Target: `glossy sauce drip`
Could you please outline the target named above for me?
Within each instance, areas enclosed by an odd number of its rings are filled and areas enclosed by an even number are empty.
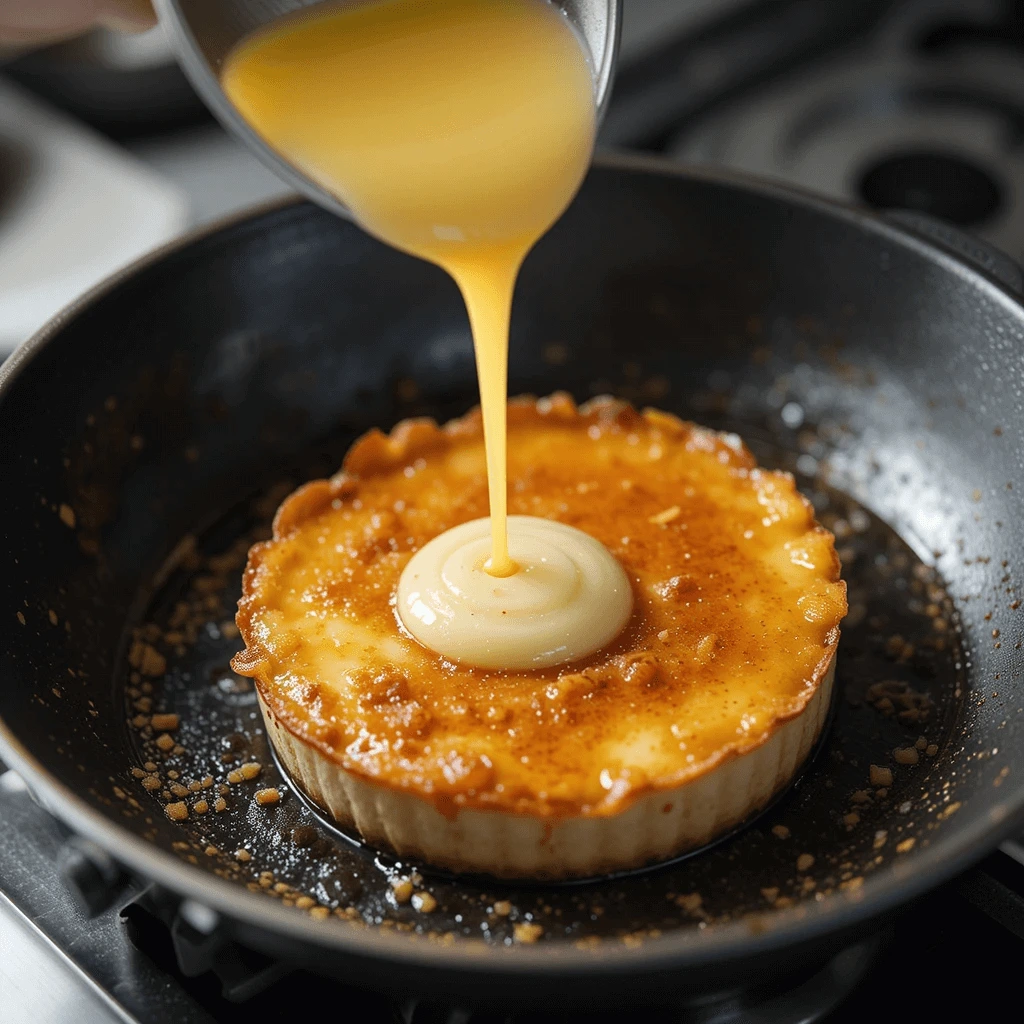
[[[586,172],[593,146],[595,113],[592,79],[583,47],[561,12],[543,0],[376,0],[364,3],[321,6],[246,39],[227,58],[222,76],[225,91],[252,126],[285,158],[342,201],[362,226],[389,244],[442,266],[456,280],[466,303],[474,339],[485,432],[491,528],[491,553],[464,583],[486,601],[490,580],[515,575],[520,568],[509,554],[506,482],[506,412],[509,321],[516,277],[525,255],[570,203]]]

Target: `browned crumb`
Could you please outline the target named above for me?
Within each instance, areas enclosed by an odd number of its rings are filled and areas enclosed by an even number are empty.
[[[272,787],[259,790],[255,793],[255,799],[258,804],[263,805],[271,805],[277,803],[280,798],[280,792],[275,788]]]
[[[227,801],[222,797],[218,797],[214,803],[214,809],[216,813],[224,812],[227,808]]]
[[[16,612],[16,617],[21,625],[26,625],[26,620],[24,615],[20,610]]]
[[[788,827],[784,825],[779,824],[772,827],[772,832],[778,839],[786,839],[790,837],[791,833]]]
[[[879,850],[884,846],[887,840],[888,835],[887,830],[879,830],[875,832],[873,843],[873,850]]]
[[[184,786],[179,783],[172,783],[168,788],[173,795],[180,798],[188,796],[189,790]]]
[[[808,853],[804,853],[799,856],[797,860],[797,870],[802,872],[810,869],[814,865],[815,861],[814,856]]]
[[[131,666],[139,671],[143,676],[156,677],[163,675],[166,671],[166,658],[150,644],[140,640],[135,640],[129,652],[128,659]]]
[[[943,820],[955,813],[960,808],[961,804],[958,800],[957,802],[951,803],[946,807],[937,815],[938,819]]]
[[[212,845],[208,845],[205,849],[204,852],[206,856],[210,857],[218,855],[220,851],[218,848]]]
[[[437,900],[430,892],[417,892],[412,895],[411,900],[413,908],[422,913],[431,913],[437,908]]]
[[[544,931],[543,927],[536,923],[532,922],[521,922],[515,924],[513,928],[513,936],[515,941],[523,943],[530,944],[537,942],[540,938]]]
[[[915,746],[918,751],[923,751],[927,748],[928,744],[927,738],[923,735],[918,737],[917,741],[915,742]]]
[[[282,881],[283,882],[278,882],[273,885],[273,891],[280,894],[284,893],[289,892],[291,888],[288,884]]]
[[[301,825],[291,830],[291,840],[293,844],[301,848],[311,846],[318,838],[318,833],[316,829],[307,825]]]
[[[246,862],[251,859],[251,855],[249,851],[243,848],[240,848],[235,851],[234,855],[235,859],[242,862]]]
[[[316,901],[311,897],[307,895],[301,895],[295,901],[295,906],[299,909],[307,910],[315,905]]]
[[[905,643],[904,638],[898,634],[894,634],[888,638],[885,647],[885,651],[888,656],[894,658],[898,657],[902,653]]]
[[[679,894],[674,901],[680,908],[689,913],[694,913],[700,910],[702,906],[702,898],[701,893]]]
[[[768,902],[773,902],[778,898],[779,892],[779,887],[767,887],[760,890],[762,895]]]
[[[155,741],[156,745],[161,751],[168,752],[174,748],[175,743],[172,737],[167,733],[162,733]]]
[[[227,778],[228,784],[237,784],[243,781],[249,781],[255,778],[261,773],[262,765],[257,762],[249,762],[242,765],[228,774]]]
[[[75,529],[77,521],[75,512],[68,504],[62,503],[59,507],[58,514],[61,521],[65,525],[70,529]]]
[[[204,799],[200,799],[195,803],[193,808],[196,813],[201,814],[205,814],[209,809],[209,803]]]
[[[493,908],[493,913],[497,916],[502,917],[506,917],[510,915],[513,908],[511,902],[507,900],[499,900],[494,903]]]
[[[915,846],[916,839],[912,837],[907,839],[906,839],[897,844],[896,849],[898,853],[903,854],[908,852]]]
[[[869,778],[872,786],[886,788],[891,787],[893,783],[893,775],[891,770],[887,767],[871,764],[869,770]]]
[[[324,906],[313,906],[308,911],[311,917],[318,920],[324,920],[329,916],[330,912],[329,908]]]
[[[860,820],[860,815],[856,812],[849,812],[843,816],[843,823],[849,828],[856,826]]]
[[[398,904],[404,904],[409,902],[413,894],[413,887],[412,882],[408,879],[401,879],[395,878],[390,881],[394,898]]]
[[[938,748],[937,744],[932,743],[927,746],[925,750],[926,756],[930,757],[934,757],[938,752]]]
[[[162,784],[161,780],[158,775],[154,774],[145,776],[142,780],[142,786],[148,791],[154,791],[161,788]]]
[[[202,779],[200,784],[202,789],[207,789],[213,787],[214,780],[211,775],[207,775]]]
[[[174,803],[170,803],[165,806],[165,812],[168,818],[175,821],[182,821],[188,818],[188,809],[186,805],[182,800]]]
[[[916,747],[907,747],[905,748],[898,748],[894,750],[894,760],[898,763],[904,765],[913,765],[918,763],[919,759],[919,753]]]
[[[871,684],[866,693],[865,700],[884,715],[889,716],[897,712],[901,723],[910,724],[926,720],[929,716],[933,703],[929,695],[915,690],[905,681],[890,679]],[[908,660],[914,653],[913,645],[907,644],[901,648],[900,661]],[[902,637],[896,637],[899,643],[904,644]]]
[[[150,761],[146,761],[143,766],[144,770],[151,773],[158,771],[158,765],[155,763]]]
[[[871,802],[871,797],[867,790],[858,790],[853,793],[850,800],[855,804],[863,805]]]
[[[162,732],[169,732],[178,729],[180,720],[178,714],[168,713],[162,714],[154,714],[151,719],[151,724],[153,728]]]
[[[194,793],[198,792],[202,789],[200,782],[193,780],[188,783],[187,788],[190,793]]]

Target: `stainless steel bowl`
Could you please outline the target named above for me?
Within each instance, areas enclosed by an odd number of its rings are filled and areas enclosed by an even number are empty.
[[[157,12],[185,73],[210,109],[226,128],[239,138],[272,170],[293,187],[319,204],[343,216],[349,215],[343,204],[279,155],[248,125],[221,87],[219,72],[225,57],[238,42],[252,32],[298,10],[315,6],[330,0],[154,0]],[[598,119],[602,117],[610,94],[621,23],[620,0],[551,0],[566,13],[587,47],[594,80]]]

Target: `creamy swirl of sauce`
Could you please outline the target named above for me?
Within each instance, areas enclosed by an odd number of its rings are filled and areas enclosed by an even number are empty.
[[[485,570],[491,551],[490,519],[484,518],[464,523],[434,538],[413,556],[399,580],[396,608],[402,624],[421,644],[451,660],[483,668],[514,670],[536,669],[575,660],[606,646],[624,627],[632,611],[633,593],[622,566],[599,541],[579,530],[559,522],[527,516],[508,517],[509,553],[518,570],[506,577],[495,577]]]

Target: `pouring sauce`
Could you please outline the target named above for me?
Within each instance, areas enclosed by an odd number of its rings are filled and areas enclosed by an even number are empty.
[[[454,660],[477,664],[484,648],[488,667],[517,667],[538,611],[558,612],[560,635],[577,640],[561,645],[536,637],[532,647],[562,651],[562,661],[592,653],[612,640],[628,617],[633,598],[622,568],[596,540],[547,520],[518,517],[512,521],[511,555],[507,511],[506,428],[508,337],[514,283],[526,254],[568,206],[588,168],[595,134],[595,104],[591,73],[582,44],[561,12],[545,0],[374,0],[317,7],[244,39],[225,61],[221,82],[246,121],[282,156],[343,202],[366,230],[395,247],[440,265],[455,279],[465,300],[474,340],[485,435],[490,512],[490,545],[481,545],[479,527],[452,543],[451,530],[418,552],[399,588],[398,613],[405,627],[425,645]]]

